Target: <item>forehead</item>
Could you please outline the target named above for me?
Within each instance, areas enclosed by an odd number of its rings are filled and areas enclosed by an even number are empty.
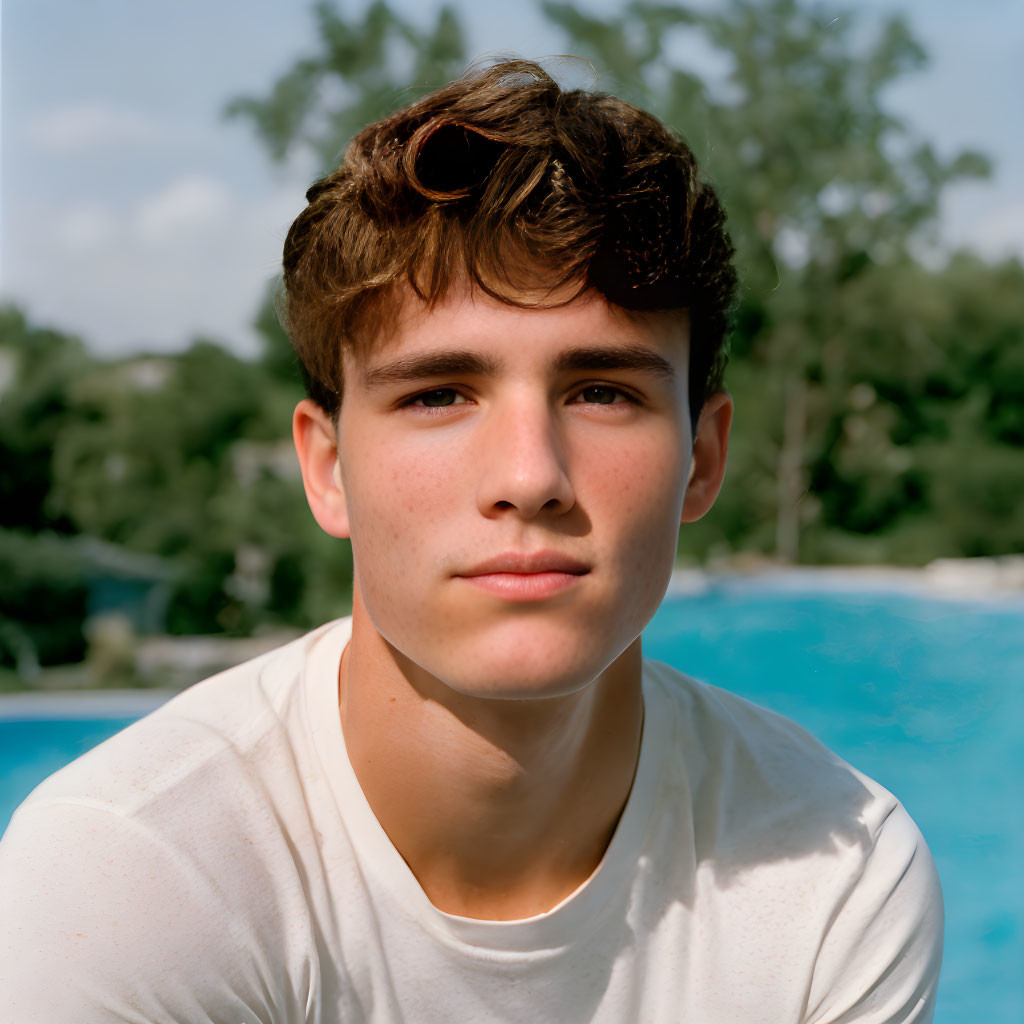
[[[519,294],[511,297],[519,304],[504,302],[475,287],[458,286],[437,303],[429,304],[407,287],[393,295],[378,322],[377,333],[356,350],[348,349],[343,353],[345,377],[372,375],[376,368],[406,356],[433,351],[454,350],[479,352],[494,369],[509,361],[523,361],[531,357],[554,365],[562,352],[583,348],[595,351],[604,348],[647,350],[684,369],[689,355],[689,320],[685,310],[656,313],[639,313],[611,304],[596,291]]]

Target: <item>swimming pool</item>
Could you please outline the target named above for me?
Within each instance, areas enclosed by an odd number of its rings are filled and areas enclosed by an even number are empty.
[[[773,580],[762,584],[722,580],[698,596],[667,601],[645,633],[646,653],[797,720],[837,753],[896,794],[919,824],[937,863],[946,903],[946,944],[936,1024],[1024,1021],[1024,821],[1020,792],[1024,768],[1024,600],[980,601],[928,600],[912,593],[792,590]]]
[[[1024,764],[1024,599],[997,602],[930,600],[913,593],[798,589],[774,579],[755,583],[724,578],[695,595],[669,597],[645,633],[645,653],[796,719],[836,752],[894,792],[919,824],[938,864],[946,902],[946,948],[936,1024],[1024,1021],[1024,820],[1019,793]],[[13,808],[42,777],[144,713],[141,706],[116,715],[112,703],[105,715],[17,716],[0,705],[0,751],[0,822],[4,827]]]

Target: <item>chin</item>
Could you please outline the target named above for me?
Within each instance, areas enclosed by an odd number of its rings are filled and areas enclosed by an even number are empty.
[[[542,700],[565,697],[578,692],[586,687],[594,677],[588,674],[580,677],[551,676],[550,672],[538,674],[529,674],[521,672],[504,674],[496,672],[486,681],[478,677],[466,678],[448,676],[442,680],[450,689],[465,696],[482,700],[507,701]]]
[[[593,642],[582,644],[564,637],[543,639],[534,637],[519,644],[472,644],[473,649],[457,654],[453,648],[432,673],[454,691],[476,698],[498,700],[531,700],[564,697],[584,689],[602,674],[630,644],[626,643],[621,649],[596,651]]]
[[[525,676],[521,674],[516,676],[496,676],[485,682],[478,679],[447,678],[442,681],[452,691],[477,700],[489,700],[497,702],[528,701],[563,698],[581,691],[592,681],[592,677],[580,679],[567,679],[563,677],[539,676]]]

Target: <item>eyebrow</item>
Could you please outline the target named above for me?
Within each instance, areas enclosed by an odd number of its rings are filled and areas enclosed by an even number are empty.
[[[645,347],[638,345],[628,345],[609,347],[583,347],[570,349],[560,354],[553,366],[558,371],[619,370],[634,370],[653,374],[674,383],[676,377],[676,370],[670,362],[658,354]]]
[[[407,384],[430,378],[468,376],[497,376],[502,368],[499,361],[487,355],[471,351],[454,350],[407,357],[366,370],[363,374],[363,384],[366,389],[373,390],[397,384]],[[552,364],[555,372],[607,370],[633,370],[652,374],[671,382],[676,380],[675,369],[669,361],[647,348],[639,345],[578,347],[561,352]]]
[[[499,363],[491,357],[468,351],[447,351],[404,358],[369,369],[363,373],[363,383],[366,388],[372,390],[390,385],[411,383],[427,378],[472,375],[495,376],[500,368]]]

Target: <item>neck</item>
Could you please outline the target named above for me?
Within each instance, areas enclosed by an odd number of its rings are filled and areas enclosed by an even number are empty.
[[[638,757],[643,712],[639,639],[591,684],[567,696],[520,701],[477,698],[458,693],[405,658],[379,635],[358,599],[354,602],[352,639],[341,663],[339,696],[343,729],[352,767],[376,816],[435,907],[460,916],[504,920],[533,916],[552,908],[586,880],[600,862],[628,797]]]

